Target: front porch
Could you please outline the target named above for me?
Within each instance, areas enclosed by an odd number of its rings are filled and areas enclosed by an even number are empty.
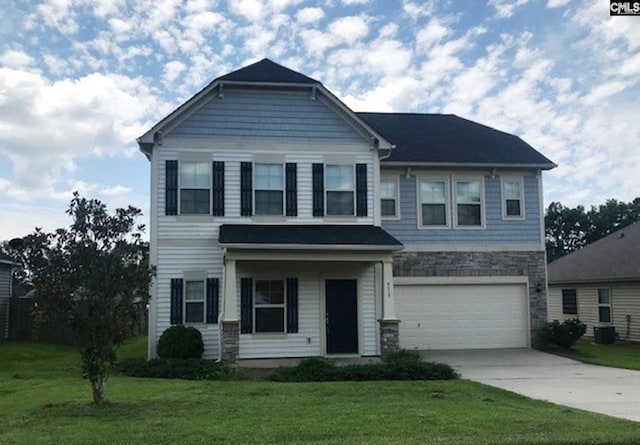
[[[222,225],[220,233],[220,243],[225,249],[221,317],[221,359],[230,362],[260,359],[288,359],[308,357],[376,357],[398,348],[397,323],[393,293],[392,252],[400,247],[397,243],[365,245],[359,244],[322,244],[317,236],[305,238],[317,243],[306,242],[302,245],[263,243],[255,241],[254,226],[244,226],[244,233],[238,234],[243,240],[251,239],[255,242],[233,243]],[[303,229],[314,235],[314,228],[323,226],[314,226]],[[373,228],[394,240],[379,228]],[[361,226],[366,231],[374,226]],[[275,238],[283,234],[276,231]]]

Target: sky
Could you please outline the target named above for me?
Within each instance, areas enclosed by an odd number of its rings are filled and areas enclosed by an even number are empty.
[[[1,0],[0,5],[0,240],[26,235],[38,226],[50,231],[71,223],[65,212],[73,191],[104,201],[111,209],[132,204],[149,213],[149,162],[139,151],[135,139],[216,77],[266,57],[320,81],[355,111],[452,113],[519,136],[560,166],[544,175],[545,205],[557,200],[568,206],[599,204],[610,198],[629,202],[640,194],[640,16],[610,17],[608,0],[316,0]]]

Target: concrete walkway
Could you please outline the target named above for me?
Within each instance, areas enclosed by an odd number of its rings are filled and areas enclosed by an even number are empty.
[[[464,378],[517,393],[532,398],[580,409],[640,422],[640,371],[635,371],[585,364],[572,360],[530,349],[509,349],[505,350],[423,351],[426,360],[448,363],[458,371]]]

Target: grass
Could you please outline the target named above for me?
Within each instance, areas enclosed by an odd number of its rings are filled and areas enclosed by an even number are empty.
[[[580,339],[576,344],[572,350],[559,350],[553,349],[548,351],[555,354],[587,363],[620,368],[636,370],[640,370],[640,343],[636,342],[618,342],[610,345],[600,344],[595,344],[592,339]]]
[[[640,436],[640,424],[531,400],[514,394],[467,381],[354,382],[291,383],[240,381],[230,382],[142,379],[114,376],[109,379],[106,390],[108,403],[100,408],[91,407],[88,382],[82,380],[76,351],[69,347],[24,343],[2,342],[0,348],[0,444],[77,443],[125,443],[318,444],[634,444]],[[131,357],[144,348],[144,339],[136,339],[123,347],[123,355]]]

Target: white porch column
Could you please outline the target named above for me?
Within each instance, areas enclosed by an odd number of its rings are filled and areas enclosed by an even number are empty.
[[[236,281],[237,283],[236,270],[236,261],[227,259],[225,260],[224,281],[225,279],[224,293],[224,304],[223,321],[238,321],[237,298],[237,288]]]
[[[382,312],[382,320],[397,320],[395,309],[395,302],[394,289],[393,276],[392,261],[384,261],[382,269],[382,293],[383,297]]]

